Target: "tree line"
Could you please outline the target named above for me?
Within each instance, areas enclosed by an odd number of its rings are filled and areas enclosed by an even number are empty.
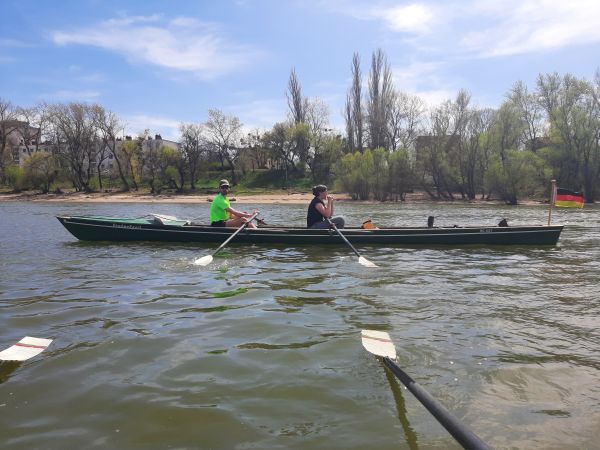
[[[204,122],[179,124],[178,149],[152,140],[149,130],[144,130],[134,139],[123,138],[124,123],[116,114],[99,105],[82,103],[54,104],[43,103],[30,108],[17,107],[0,98],[0,182],[16,189],[34,188],[47,191],[60,180],[70,183],[78,192],[102,189],[108,179],[124,191],[147,185],[154,194],[168,187],[179,192],[196,189],[197,181],[210,173],[227,174],[233,183],[241,182],[252,172],[271,172],[283,187],[302,179],[317,183],[332,183],[357,199],[403,200],[408,192],[421,189],[433,199],[499,199],[515,205],[521,197],[545,197],[551,177],[557,179],[560,186],[583,191],[586,202],[593,202],[598,194],[600,178],[600,70],[591,81],[568,74],[540,74],[533,90],[520,81],[514,84],[498,109],[475,106],[467,90],[460,90],[455,97],[431,108],[418,96],[396,89],[385,52],[377,49],[372,55],[367,76],[363,75],[360,56],[354,53],[350,66],[351,79],[343,112],[345,130],[339,133],[331,128],[329,108],[322,99],[305,97],[295,69],[291,70],[285,93],[289,115],[270,129],[247,132],[239,118],[211,108]],[[27,155],[21,168],[14,161],[15,136]],[[112,166],[111,172],[103,169],[109,160]]]

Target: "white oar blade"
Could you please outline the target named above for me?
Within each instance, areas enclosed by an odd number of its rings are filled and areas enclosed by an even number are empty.
[[[358,262],[362,265],[366,267],[378,267],[377,265],[369,260],[362,256],[360,256],[358,260]]]
[[[374,330],[362,330],[361,335],[363,347],[368,351],[378,356],[387,357],[391,359],[396,359],[396,350],[392,341],[388,333]]]
[[[3,351],[0,352],[0,360],[9,361],[24,361],[33,357],[44,351],[49,346],[52,341],[51,339],[36,338],[27,336],[22,339],[16,344]]]
[[[194,265],[203,266],[205,266],[209,264],[213,261],[213,256],[211,255],[207,255],[197,259],[194,261]]]

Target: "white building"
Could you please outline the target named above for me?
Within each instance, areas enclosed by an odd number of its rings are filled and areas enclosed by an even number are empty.
[[[28,122],[15,121],[3,122],[0,132],[7,129],[7,149],[10,153],[12,157],[13,163],[17,164],[22,167],[27,157],[34,153],[38,152],[57,153],[57,145],[50,142],[40,142],[40,129],[29,126]],[[180,144],[174,141],[162,139],[161,135],[156,134],[154,138],[148,137],[141,141],[142,153],[153,149],[158,149],[163,146],[178,150],[180,149]],[[114,158],[111,152],[105,152],[106,156],[100,167],[103,172],[108,173],[115,169],[113,164]],[[116,149],[119,150],[122,146],[124,142],[131,141],[137,142],[137,138],[133,138],[130,136],[126,136],[122,139],[117,137]],[[100,156],[100,142],[97,142],[98,148],[96,154]]]

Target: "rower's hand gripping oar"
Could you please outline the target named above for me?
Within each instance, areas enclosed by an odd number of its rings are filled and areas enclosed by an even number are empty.
[[[195,265],[205,266],[209,264],[213,261],[213,257],[227,245],[238,233],[248,226],[249,223],[256,218],[259,213],[256,212],[230,236],[210,255],[207,255],[199,258],[194,261]]]
[[[393,361],[396,357],[396,351],[388,333],[371,330],[362,330],[361,335],[363,347],[372,354],[383,357],[383,362],[406,387],[456,440],[460,444],[467,450],[490,450],[490,447],[486,444],[436,400],[397,365]]]
[[[333,222],[329,218],[325,218],[330,225],[353,251],[359,259],[358,258],[358,262],[362,265],[368,267],[378,267],[377,265],[361,255],[355,248],[341,232]]]

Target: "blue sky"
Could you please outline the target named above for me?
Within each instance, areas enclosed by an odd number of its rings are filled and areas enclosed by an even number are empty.
[[[210,107],[238,116],[247,128],[268,128],[287,117],[285,92],[291,68],[295,68],[305,96],[321,98],[329,107],[332,126],[343,129],[342,109],[350,82],[350,68],[353,52],[360,53],[365,83],[373,50],[380,48],[387,54],[397,89],[420,95],[431,106],[455,95],[462,87],[470,92],[476,105],[497,107],[515,81],[522,80],[532,89],[539,73],[559,72],[592,79],[600,63],[600,2],[596,0],[474,0],[462,1],[312,0],[116,1],[88,0],[66,1],[3,0],[0,36],[0,97],[19,106],[31,106],[39,102],[97,102],[120,115],[133,135],[146,128],[167,138],[177,139],[179,122],[205,122]]]

